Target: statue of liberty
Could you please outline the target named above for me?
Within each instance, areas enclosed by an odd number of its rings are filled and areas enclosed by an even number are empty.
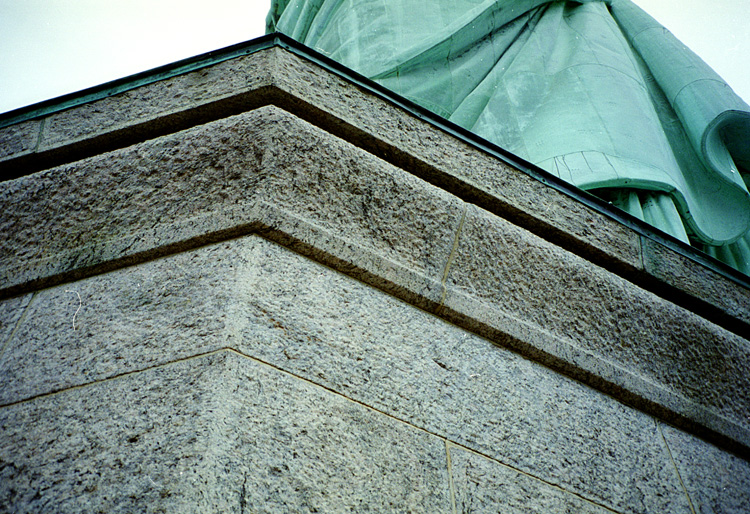
[[[715,72],[630,0],[274,0],[268,18],[268,30],[282,32],[409,99],[579,187],[593,193],[679,239],[750,275],[750,109]]]

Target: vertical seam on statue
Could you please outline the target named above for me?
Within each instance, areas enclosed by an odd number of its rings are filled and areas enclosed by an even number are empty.
[[[457,514],[456,504],[455,497],[455,489],[453,476],[452,469],[452,464],[450,452],[450,443],[448,439],[444,439],[445,443],[446,456],[447,462],[447,466],[449,482],[450,490],[450,495],[452,510],[453,514]]]
[[[24,321],[33,301],[38,293],[33,291],[30,298],[28,304],[24,308],[23,312],[16,322],[14,327],[7,339],[5,341],[0,349],[0,361],[2,358],[6,350],[10,345],[11,342],[14,338],[16,333]]]
[[[654,420],[658,431],[663,441],[671,462],[684,493],[688,501],[692,514],[697,514],[695,509],[691,498],[685,486],[682,478],[678,469],[670,448],[658,421]]]
[[[441,280],[441,297],[439,305],[443,307],[447,294],[447,289],[446,284],[451,265],[454,260],[465,221],[468,208],[468,203],[465,203],[464,206],[459,224],[455,234],[453,244],[447,260]]]

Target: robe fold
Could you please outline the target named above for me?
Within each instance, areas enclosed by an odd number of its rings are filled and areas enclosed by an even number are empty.
[[[549,1],[545,0],[274,0],[267,20],[268,32],[281,32],[574,185],[598,195],[660,229],[750,274],[750,109],[713,70],[630,0]]]

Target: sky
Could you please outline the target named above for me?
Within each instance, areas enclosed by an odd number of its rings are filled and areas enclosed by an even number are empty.
[[[210,51],[255,38],[263,35],[269,0],[0,0],[0,112],[4,112]],[[750,102],[750,0],[634,0],[638,5],[655,18],[713,67],[746,102]]]

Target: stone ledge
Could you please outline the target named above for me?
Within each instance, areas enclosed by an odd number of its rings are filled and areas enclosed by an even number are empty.
[[[0,129],[0,137],[16,143],[8,145],[8,155],[0,156],[0,172],[16,174],[90,156],[273,103],[318,126],[374,154],[571,251],[621,275],[740,334],[750,329],[750,309],[742,308],[742,301],[750,302],[750,291],[701,265],[692,263],[700,280],[674,281],[664,269],[643,271],[641,244],[659,245],[609,217],[499,161],[492,156],[324,68],[280,48],[271,48],[141,87],[33,121]],[[725,288],[733,289],[729,294],[722,294]],[[663,247],[660,252],[674,253]],[[680,260],[679,254],[669,258]]]
[[[31,120],[0,129],[0,157],[0,167],[6,161],[17,160],[35,153],[39,143],[41,127],[42,122],[38,120]]]
[[[274,48],[142,87],[48,116],[39,125],[39,141],[32,151],[23,151],[0,158],[0,170],[13,176],[27,168],[38,169],[76,160],[272,103],[280,105],[299,116],[403,168],[436,181],[441,185],[470,197],[542,231],[552,231],[556,237],[626,269],[641,269],[641,261],[638,236],[627,228],[533,179],[382,99],[366,92],[326,70],[287,52]],[[15,129],[11,126],[0,130],[0,137]],[[445,147],[454,147],[452,152],[446,152]]]
[[[350,239],[394,262],[393,266],[412,269],[440,283],[463,208],[460,200],[273,107],[268,107],[41,173],[4,183],[0,198],[3,208],[2,226],[9,237],[0,244],[3,261],[14,264],[0,268],[0,293],[5,296],[187,248],[260,229],[265,218],[256,214],[262,203],[283,205],[313,226],[320,225],[335,233],[348,235]],[[46,230],[38,231],[39,216],[46,218]],[[108,183],[108,190],[102,190],[101,183]]]
[[[2,270],[2,287],[6,296],[255,231],[423,308],[442,315],[488,337],[694,431],[701,431],[728,446],[750,447],[750,429],[747,425],[750,351],[748,342],[497,216],[466,204],[457,198],[275,107],[267,107],[3,184],[4,231],[12,236],[0,244],[4,262],[17,261]],[[566,313],[573,306],[580,307],[581,318]],[[37,230],[40,217],[48,221],[44,231]],[[596,308],[586,307],[595,292]]]
[[[266,51],[224,62],[199,70],[146,85],[112,96],[48,115],[38,120],[0,128],[0,140],[11,142],[0,155],[0,171],[5,179],[13,178],[128,146],[142,141],[243,112],[271,103],[273,78],[273,55]]]
[[[229,349],[304,382],[311,383],[419,429],[461,445],[537,478],[625,513],[658,512],[684,512],[684,496],[655,423],[651,417],[586,386],[342,274],[260,237],[248,235],[36,293],[12,342],[0,360],[0,373],[8,379],[0,398],[25,399],[30,404],[44,403],[50,392],[69,396],[113,378],[147,382],[153,368],[206,359],[207,354]],[[253,388],[236,397],[235,385],[216,395],[222,406],[257,391]],[[74,331],[70,322],[79,302],[71,290],[79,291],[84,302]],[[231,427],[242,430],[242,422]]]
[[[664,284],[688,296],[705,302],[709,306],[696,305],[695,312],[702,313],[708,308],[719,308],[724,320],[721,324],[733,329],[740,334],[745,333],[750,327],[750,289],[739,286],[727,278],[718,274],[687,257],[647,238],[642,237],[644,271],[660,284]]]
[[[502,219],[475,207],[470,207],[460,235],[458,247],[448,274],[448,295],[454,310],[464,313],[487,312],[486,322],[507,334],[512,323],[535,327],[541,337],[530,345],[543,352],[549,343],[552,356],[613,384],[678,412],[688,412],[702,423],[729,428],[734,423],[745,424],[750,404],[750,342],[617,276]],[[617,378],[624,370],[628,376],[627,386]],[[534,340],[533,335],[519,340]]]
[[[229,351],[220,351],[0,409],[2,480],[0,484],[0,504],[14,512],[236,512],[261,510],[267,513],[287,513],[292,505],[320,512],[355,511],[364,504],[378,512],[451,512],[445,441],[316,386]]]

